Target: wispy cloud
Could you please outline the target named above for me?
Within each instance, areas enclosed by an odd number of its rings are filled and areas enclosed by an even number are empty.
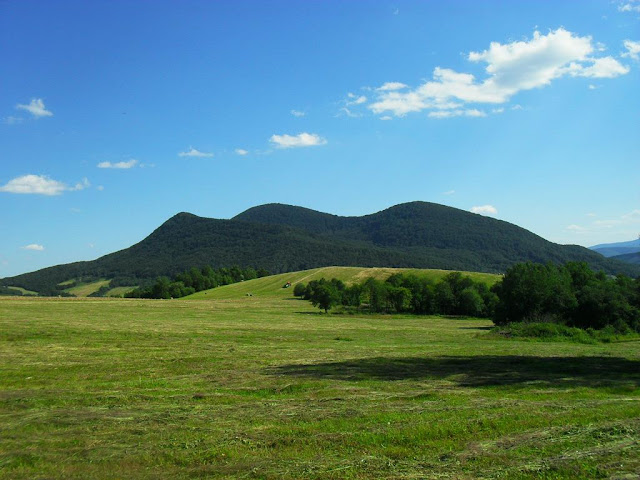
[[[449,195],[447,196],[455,194],[455,190],[449,190],[445,192],[443,192],[443,195]]]
[[[246,150],[241,148],[238,148],[233,151],[238,155],[243,156],[244,156],[250,153]]]
[[[636,13],[640,12],[640,3],[636,0],[629,0],[623,2],[618,6],[618,10],[621,12],[636,12]]]
[[[23,123],[24,119],[22,117],[8,116],[9,117],[5,117],[2,119],[2,123],[9,125],[14,125],[18,124]]]
[[[627,51],[620,56],[624,57],[633,58],[631,59],[638,61],[640,60],[640,41],[624,40],[624,46]]]
[[[377,89],[377,98],[366,106],[374,113],[379,114],[389,112],[396,116],[403,116],[409,113],[426,110],[436,113],[431,117],[442,118],[454,116],[483,116],[476,113],[468,115],[463,112],[481,112],[474,108],[463,108],[470,104],[504,104],[519,92],[549,85],[553,80],[564,77],[613,78],[628,73],[630,69],[611,56],[596,57],[594,53],[599,49],[590,36],[580,36],[561,28],[544,35],[536,30],[531,39],[503,44],[493,41],[487,50],[476,52],[470,52],[467,56],[468,62],[485,64],[486,78],[479,80],[472,74],[457,72],[449,68],[435,67],[431,80],[411,89],[400,88],[400,82],[387,82]],[[440,111],[452,111],[456,114],[439,114]]]
[[[128,161],[123,161],[112,163],[114,162],[104,161],[97,164],[97,167],[103,169],[130,169],[136,166],[139,162],[135,159],[132,159]]]
[[[180,157],[194,157],[209,158],[214,157],[214,153],[208,152],[202,152],[190,146],[190,150],[183,152],[178,153],[179,158]]]
[[[24,250],[37,251],[42,251],[45,249],[43,245],[35,244],[31,244],[27,245],[20,248]]]
[[[406,88],[409,86],[405,84],[400,82],[386,82],[381,86],[375,89],[378,91],[394,91]]]
[[[292,115],[296,117],[303,117],[307,114],[303,111],[293,109],[290,111],[291,115]]]
[[[468,117],[485,117],[488,115],[484,112],[476,109],[469,109],[467,110],[445,110],[433,111],[428,114],[429,117],[436,118],[446,118],[463,116]]]
[[[269,138],[271,143],[279,148],[290,148],[303,147],[318,146],[327,144],[327,140],[319,135],[304,132],[294,136],[285,134],[283,135],[273,135]]]
[[[51,179],[46,176],[29,174],[12,179],[3,186],[0,187],[0,192],[20,194],[36,194],[50,196],[59,195],[66,191],[75,191],[82,190],[90,186],[89,181],[85,178],[80,182],[72,186],[56,180]]]
[[[30,113],[34,116],[38,118],[42,117],[53,116],[53,113],[45,108],[43,100],[39,98],[32,98],[30,104],[19,104],[15,107],[20,110],[24,110]]]
[[[492,216],[497,214],[498,213],[497,209],[494,206],[490,205],[484,205],[480,206],[474,206],[469,210],[473,213],[484,215],[490,215]]]

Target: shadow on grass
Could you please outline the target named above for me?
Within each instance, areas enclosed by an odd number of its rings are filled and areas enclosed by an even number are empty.
[[[381,357],[358,359],[336,362],[311,364],[285,365],[269,369],[269,374],[299,377],[322,378],[350,381],[373,380],[393,381],[409,379],[419,380],[430,379],[449,379],[461,386],[476,387],[506,385],[526,385],[537,384],[541,386],[562,388],[576,386],[637,388],[640,384],[640,361],[610,357],[548,357],[526,356],[443,356],[441,357],[401,357],[389,358]]]

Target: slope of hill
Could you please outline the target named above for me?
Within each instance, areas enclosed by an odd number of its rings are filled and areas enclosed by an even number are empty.
[[[415,202],[395,206],[374,214],[361,217],[341,217],[292,206],[273,204],[252,208],[229,220],[208,219],[185,213],[176,214],[143,240],[131,247],[88,262],[80,262],[57,266],[0,280],[0,286],[16,286],[46,294],[59,294],[59,283],[72,279],[80,279],[85,283],[105,279],[117,279],[110,286],[142,284],[162,275],[172,275],[195,266],[209,265],[216,268],[233,266],[263,268],[273,273],[295,271],[332,265],[371,267],[403,267],[492,272],[502,272],[512,264],[524,261],[547,262],[585,261],[596,269],[602,269],[609,273],[624,273],[635,276],[640,275],[640,267],[604,257],[583,247],[557,245],[513,224],[445,206],[423,202]]]
[[[640,251],[640,238],[631,241],[596,245],[588,248],[599,253],[606,257],[615,257],[626,254],[632,254]]]
[[[634,253],[630,253],[619,255],[612,257],[612,259],[618,260],[627,263],[631,264],[640,265],[640,252],[632,252]]]
[[[359,283],[371,277],[383,281],[395,273],[402,273],[411,274],[436,281],[452,272],[448,270],[420,269],[390,268],[378,267],[371,268],[353,267],[336,267],[332,266],[301,271],[278,274],[223,286],[208,290],[199,292],[183,298],[188,299],[235,299],[250,296],[261,297],[284,298],[293,296],[293,288],[283,288],[285,283],[290,282],[292,287],[301,282],[305,283],[322,278],[329,279],[336,278],[348,284]],[[497,274],[470,272],[461,272],[465,275],[471,276],[475,281],[483,282],[490,286],[497,282],[502,277]]]

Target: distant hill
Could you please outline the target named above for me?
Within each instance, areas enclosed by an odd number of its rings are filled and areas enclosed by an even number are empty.
[[[498,273],[515,263],[525,261],[563,263],[569,261],[586,261],[593,268],[611,273],[624,273],[634,276],[640,275],[640,267],[604,257],[583,247],[554,244],[520,227],[503,221],[432,203],[414,202],[395,206],[377,213],[360,217],[342,217],[295,206],[272,204],[252,208],[227,221],[200,217],[187,213],[180,213],[169,219],[142,241],[128,248],[88,262],[79,262],[52,267],[0,280],[0,286],[15,286],[46,294],[57,294],[62,290],[58,285],[73,279],[86,283],[101,279],[113,279],[110,287],[138,285],[162,275],[170,276],[195,266],[210,265],[215,268],[233,266],[263,268],[272,273],[288,272],[333,265],[371,267],[428,268]]]
[[[640,252],[640,238],[632,241],[596,245],[588,248],[599,253],[606,257],[615,257],[620,255],[629,254]]]
[[[620,261],[636,265],[640,265],[640,252],[632,252],[634,253],[630,253],[619,255],[610,258]]]

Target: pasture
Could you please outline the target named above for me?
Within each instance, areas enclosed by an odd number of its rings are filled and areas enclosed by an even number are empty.
[[[640,473],[640,342],[585,344],[509,340],[487,335],[490,321],[458,318],[321,314],[307,302],[292,298],[292,289],[281,289],[282,278],[270,277],[223,287],[182,300],[0,298],[0,478],[248,478],[267,479],[568,478],[636,478]]]

